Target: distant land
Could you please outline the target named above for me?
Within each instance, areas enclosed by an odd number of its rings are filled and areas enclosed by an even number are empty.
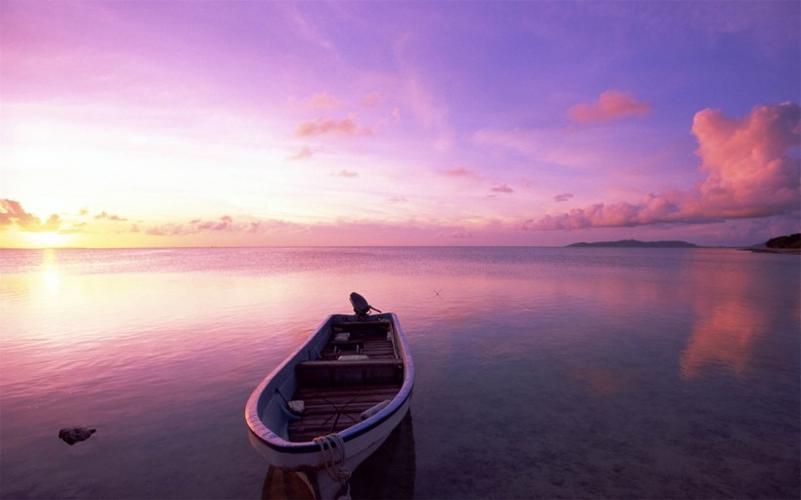
[[[566,246],[571,247],[616,247],[639,248],[698,248],[698,245],[688,242],[675,240],[661,241],[642,241],[630,239],[626,240],[610,241],[588,242],[578,242]]]
[[[746,249],[747,250],[755,252],[774,253],[801,253],[801,233],[794,233],[794,234],[775,237],[763,243]]]

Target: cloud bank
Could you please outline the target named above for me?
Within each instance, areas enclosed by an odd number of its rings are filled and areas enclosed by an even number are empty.
[[[15,227],[21,230],[26,231],[42,232],[49,231],[57,231],[61,225],[61,218],[56,214],[52,214],[44,223],[40,219],[24,210],[20,202],[9,199],[0,199],[0,230]]]
[[[261,225],[261,221],[243,222],[235,222],[231,216],[227,215],[223,215],[217,219],[211,220],[194,219],[185,224],[168,223],[149,227],[145,230],[145,234],[157,236],[170,236],[196,234],[201,232],[212,231],[239,232],[256,232]],[[131,227],[131,232],[139,232],[139,227],[135,225]]]
[[[797,149],[801,140],[801,109],[796,103],[785,103],[774,106],[757,106],[744,118],[728,118],[720,110],[705,109],[696,113],[691,130],[699,142],[697,153],[701,159],[700,170],[708,176],[691,190],[649,194],[637,202],[600,203],[584,208],[576,208],[564,213],[523,222],[523,229],[548,230],[632,226],[661,223],[699,223],[797,213],[801,205],[801,191],[800,187],[801,163]]]

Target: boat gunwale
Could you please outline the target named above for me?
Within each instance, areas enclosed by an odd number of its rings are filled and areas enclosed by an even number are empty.
[[[321,333],[329,324],[333,324],[335,318],[355,318],[355,315],[332,314],[320,323],[316,331],[297,349],[287,357],[259,383],[248,399],[245,409],[245,418],[250,432],[263,443],[277,451],[290,454],[318,452],[320,447],[312,441],[288,441],[268,428],[259,415],[259,402],[269,383],[292,363]],[[406,402],[412,394],[414,379],[414,367],[405,334],[395,313],[387,312],[372,317],[383,319],[382,316],[388,316],[393,327],[398,344],[397,349],[404,366],[404,378],[401,387],[386,407],[367,419],[336,433],[346,443],[372,430],[394,415]]]

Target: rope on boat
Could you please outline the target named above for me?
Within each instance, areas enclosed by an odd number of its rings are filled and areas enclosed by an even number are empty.
[[[350,497],[349,492],[348,481],[351,475],[351,471],[344,466],[346,458],[344,440],[336,433],[332,433],[327,435],[315,437],[314,442],[320,447],[323,457],[323,465],[328,475],[342,486],[341,492],[345,492],[341,495],[346,498]]]

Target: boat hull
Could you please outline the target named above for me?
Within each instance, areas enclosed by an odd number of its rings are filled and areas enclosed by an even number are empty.
[[[248,401],[245,414],[251,444],[266,460],[271,466],[292,470],[300,470],[315,474],[319,480],[320,493],[324,499],[329,495],[324,467],[325,455],[314,441],[296,442],[288,440],[286,406],[283,395],[292,395],[297,387],[295,368],[297,364],[315,358],[330,335],[331,325],[357,321],[354,316],[334,315],[323,322],[304,344],[259,384]],[[396,316],[392,312],[369,317],[374,321],[391,321],[397,354],[403,363],[403,381],[397,393],[387,406],[369,418],[336,433],[344,444],[345,458],[343,466],[352,471],[381,445],[409,411],[414,379],[414,368],[404,333]],[[282,394],[281,399],[277,395],[278,391]]]
[[[357,466],[383,443],[389,435],[397,426],[409,410],[411,396],[393,413],[387,419],[366,432],[352,439],[345,442],[346,465],[352,470]],[[289,452],[272,447],[251,431],[248,435],[251,444],[267,462],[274,466],[290,469],[301,469],[309,467],[314,468],[322,464],[320,449],[316,447],[307,451]]]

